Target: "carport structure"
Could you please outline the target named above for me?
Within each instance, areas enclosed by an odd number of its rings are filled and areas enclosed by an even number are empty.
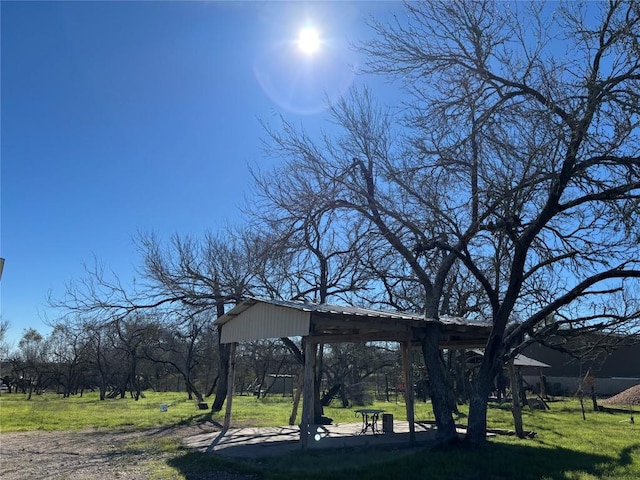
[[[307,448],[309,436],[314,434],[316,427],[314,423],[314,370],[316,361],[315,354],[317,345],[333,343],[397,342],[401,345],[405,385],[413,385],[412,371],[409,353],[412,346],[419,345],[426,332],[426,325],[435,322],[439,323],[441,332],[440,348],[457,349],[482,347],[486,344],[490,329],[488,323],[456,317],[441,317],[437,319],[426,319],[423,315],[401,312],[391,312],[355,307],[248,298],[237,305],[214,322],[220,329],[221,343],[231,344],[230,353],[228,392],[224,425],[225,432],[229,427],[231,415],[236,344],[242,342],[287,337],[301,337],[304,351],[304,371],[302,415],[300,429],[300,444],[302,448]],[[410,442],[415,443],[415,434],[413,388],[406,388],[406,407],[410,433]]]

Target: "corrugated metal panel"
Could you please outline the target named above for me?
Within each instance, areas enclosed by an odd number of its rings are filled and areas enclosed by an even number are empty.
[[[325,313],[358,317],[385,318],[391,319],[420,320],[424,320],[424,316],[401,312],[393,312],[374,310],[360,307],[348,306],[341,306],[325,304],[315,305],[315,311]]]
[[[517,354],[514,359],[514,365],[518,367],[529,367],[550,368],[551,366],[547,364],[526,356],[522,354]],[[474,349],[470,350],[478,355],[483,356],[484,354],[484,349]]]
[[[226,343],[259,340],[264,339],[286,337],[305,336],[309,334],[310,322],[310,312],[294,308],[289,308],[269,303],[259,302],[243,310],[241,315],[233,316],[233,309],[223,323],[221,343]]]
[[[366,317],[384,319],[413,320],[413,321],[430,322],[439,321],[446,325],[480,326],[482,327],[491,326],[488,322],[481,320],[475,320],[459,317],[442,316],[438,319],[426,319],[423,314],[419,314],[408,312],[394,312],[369,309],[360,307],[346,306],[340,306],[325,304],[313,305],[314,311],[319,312],[357,317]]]
[[[546,368],[550,368],[551,366],[547,364],[521,354],[518,354],[514,359],[514,365],[521,367],[533,367]]]

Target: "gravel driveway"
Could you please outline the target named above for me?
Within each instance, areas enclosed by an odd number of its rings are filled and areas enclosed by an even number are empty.
[[[166,453],[146,452],[131,448],[132,443],[150,436],[167,435],[178,438],[194,433],[186,427],[182,429],[153,430],[130,432],[108,432],[95,430],[75,432],[46,432],[36,431],[4,433],[0,434],[0,477],[4,480],[21,480],[27,478],[70,479],[96,479],[145,480],[151,478],[148,460],[167,460],[175,456],[175,452]],[[204,474],[189,475],[189,479],[207,480],[211,479],[238,480],[253,478],[248,476],[216,471]]]

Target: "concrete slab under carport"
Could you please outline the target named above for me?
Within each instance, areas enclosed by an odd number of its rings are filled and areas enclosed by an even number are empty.
[[[239,428],[229,428],[227,432],[214,432],[199,434],[185,438],[183,442],[186,447],[205,453],[213,453],[236,458],[256,458],[282,455],[292,452],[301,452],[299,426],[287,426],[285,427]],[[394,421],[394,433],[382,433],[375,435],[370,433],[360,434],[362,423],[351,423],[314,426],[315,433],[311,435],[311,440],[308,444],[307,449],[358,448],[394,447],[405,448],[409,446],[409,421]],[[437,444],[437,431],[433,423],[415,422],[416,441],[415,446],[421,447]],[[458,434],[462,435],[467,432],[459,427]]]

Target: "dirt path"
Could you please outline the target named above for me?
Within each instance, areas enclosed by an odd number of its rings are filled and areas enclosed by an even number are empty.
[[[178,438],[193,434],[188,427],[181,429],[152,430],[133,432],[107,432],[94,430],[77,432],[43,432],[37,431],[6,433],[0,434],[0,478],[4,480],[21,480],[27,478],[44,478],[60,480],[90,479],[145,480],[150,478],[150,460],[156,462],[171,459],[175,452],[166,453],[148,452],[131,446],[138,441],[143,441],[149,437],[168,436]],[[251,478],[243,475],[235,475],[224,472],[211,472],[196,477],[200,480],[218,479],[237,480]],[[196,478],[190,475],[189,479]]]

